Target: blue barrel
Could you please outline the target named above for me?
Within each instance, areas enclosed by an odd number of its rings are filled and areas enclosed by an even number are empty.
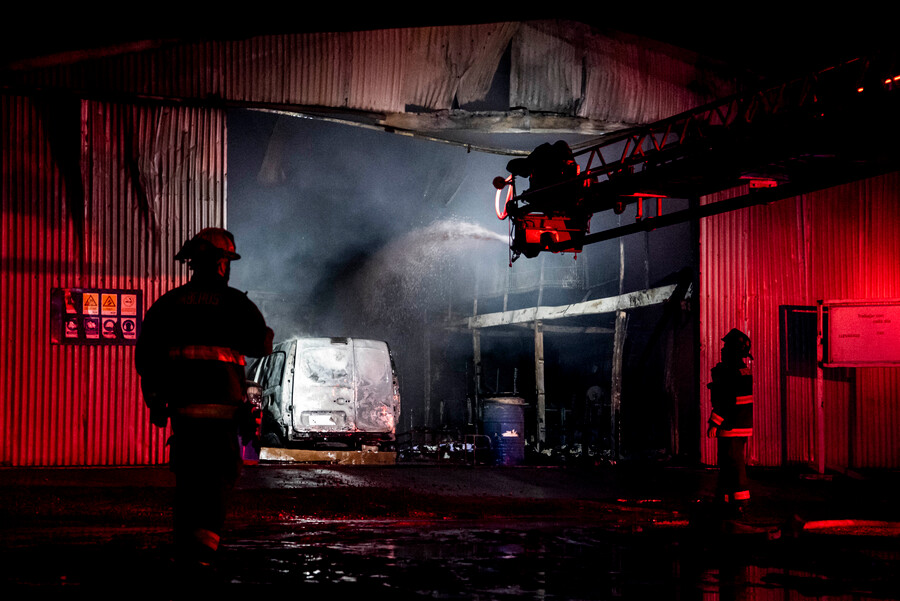
[[[497,397],[485,399],[483,414],[483,422],[484,434],[490,438],[493,458],[496,465],[505,466],[523,465],[525,457],[524,418],[524,399],[517,397]]]

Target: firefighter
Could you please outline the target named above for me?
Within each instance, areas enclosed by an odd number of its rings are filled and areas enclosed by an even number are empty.
[[[250,415],[242,406],[246,397],[245,356],[260,357],[271,353],[273,334],[257,307],[245,294],[228,285],[231,261],[239,259],[232,234],[222,228],[207,228],[202,230],[184,244],[174,259],[187,264],[193,275],[189,282],[166,293],[151,306],[145,316],[135,352],[135,367],[141,378],[142,393],[154,425],[164,429],[171,418],[173,435],[170,439],[170,469],[175,473],[174,530],[176,557],[180,566],[200,568],[213,565],[225,519],[228,496],[239,476],[242,462],[238,438],[241,417]]]
[[[750,495],[745,466],[745,450],[748,439],[752,434],[753,412],[753,382],[751,370],[744,359],[752,359],[750,338],[738,329],[732,329],[722,339],[721,360],[711,371],[711,382],[707,385],[711,392],[712,411],[708,421],[708,437],[717,439],[717,446],[719,475],[716,494],[724,519],[735,520],[740,518],[750,500]]]

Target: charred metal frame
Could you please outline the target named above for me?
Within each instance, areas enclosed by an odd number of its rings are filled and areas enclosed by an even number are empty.
[[[538,444],[546,443],[546,402],[544,386],[544,372],[543,333],[548,327],[545,322],[588,315],[615,314],[615,326],[612,332],[602,332],[613,334],[613,353],[614,361],[611,386],[611,402],[610,421],[613,458],[618,461],[622,452],[619,427],[619,412],[621,407],[622,357],[626,337],[628,310],[665,303],[674,299],[681,300],[689,294],[689,289],[678,285],[669,285],[561,306],[539,306],[523,309],[481,314],[477,314],[477,301],[475,314],[465,320],[464,324],[473,334],[473,355],[476,368],[476,392],[479,387],[481,356],[481,329],[514,325],[528,326],[533,329],[535,350],[536,436]],[[479,403],[476,396],[476,414]]]

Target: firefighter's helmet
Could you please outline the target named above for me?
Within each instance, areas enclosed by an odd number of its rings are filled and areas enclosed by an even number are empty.
[[[236,260],[240,259],[240,255],[235,252],[236,248],[233,235],[225,229],[212,227],[200,231],[183,245],[180,251],[176,254],[175,259],[182,262],[193,259],[200,258]]]
[[[737,328],[732,328],[722,339],[726,346],[735,348],[740,356],[753,358],[750,352],[751,350],[751,341],[749,337]]]

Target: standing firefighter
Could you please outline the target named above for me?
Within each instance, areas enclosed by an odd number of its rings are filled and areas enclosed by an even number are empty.
[[[246,294],[228,286],[231,261],[239,259],[232,234],[221,228],[206,228],[185,243],[175,258],[188,264],[193,273],[190,282],[166,293],[147,311],[136,349],[135,362],[152,424],[162,428],[172,419],[173,436],[170,440],[170,466],[175,475],[174,527],[177,558],[183,566],[208,566],[213,562],[225,519],[227,499],[240,473],[241,463],[238,435],[242,419],[246,419],[244,356],[259,357],[271,353],[273,335],[259,310]]]
[[[749,503],[750,495],[745,466],[745,449],[748,437],[752,435],[753,411],[753,380],[751,370],[745,362],[745,357],[752,359],[750,338],[738,329],[733,329],[722,339],[724,344],[721,350],[721,360],[711,371],[712,382],[707,386],[711,391],[712,412],[709,418],[708,436],[717,438],[719,476],[717,488],[717,499],[724,511],[724,518],[733,519],[741,517],[744,507]]]

